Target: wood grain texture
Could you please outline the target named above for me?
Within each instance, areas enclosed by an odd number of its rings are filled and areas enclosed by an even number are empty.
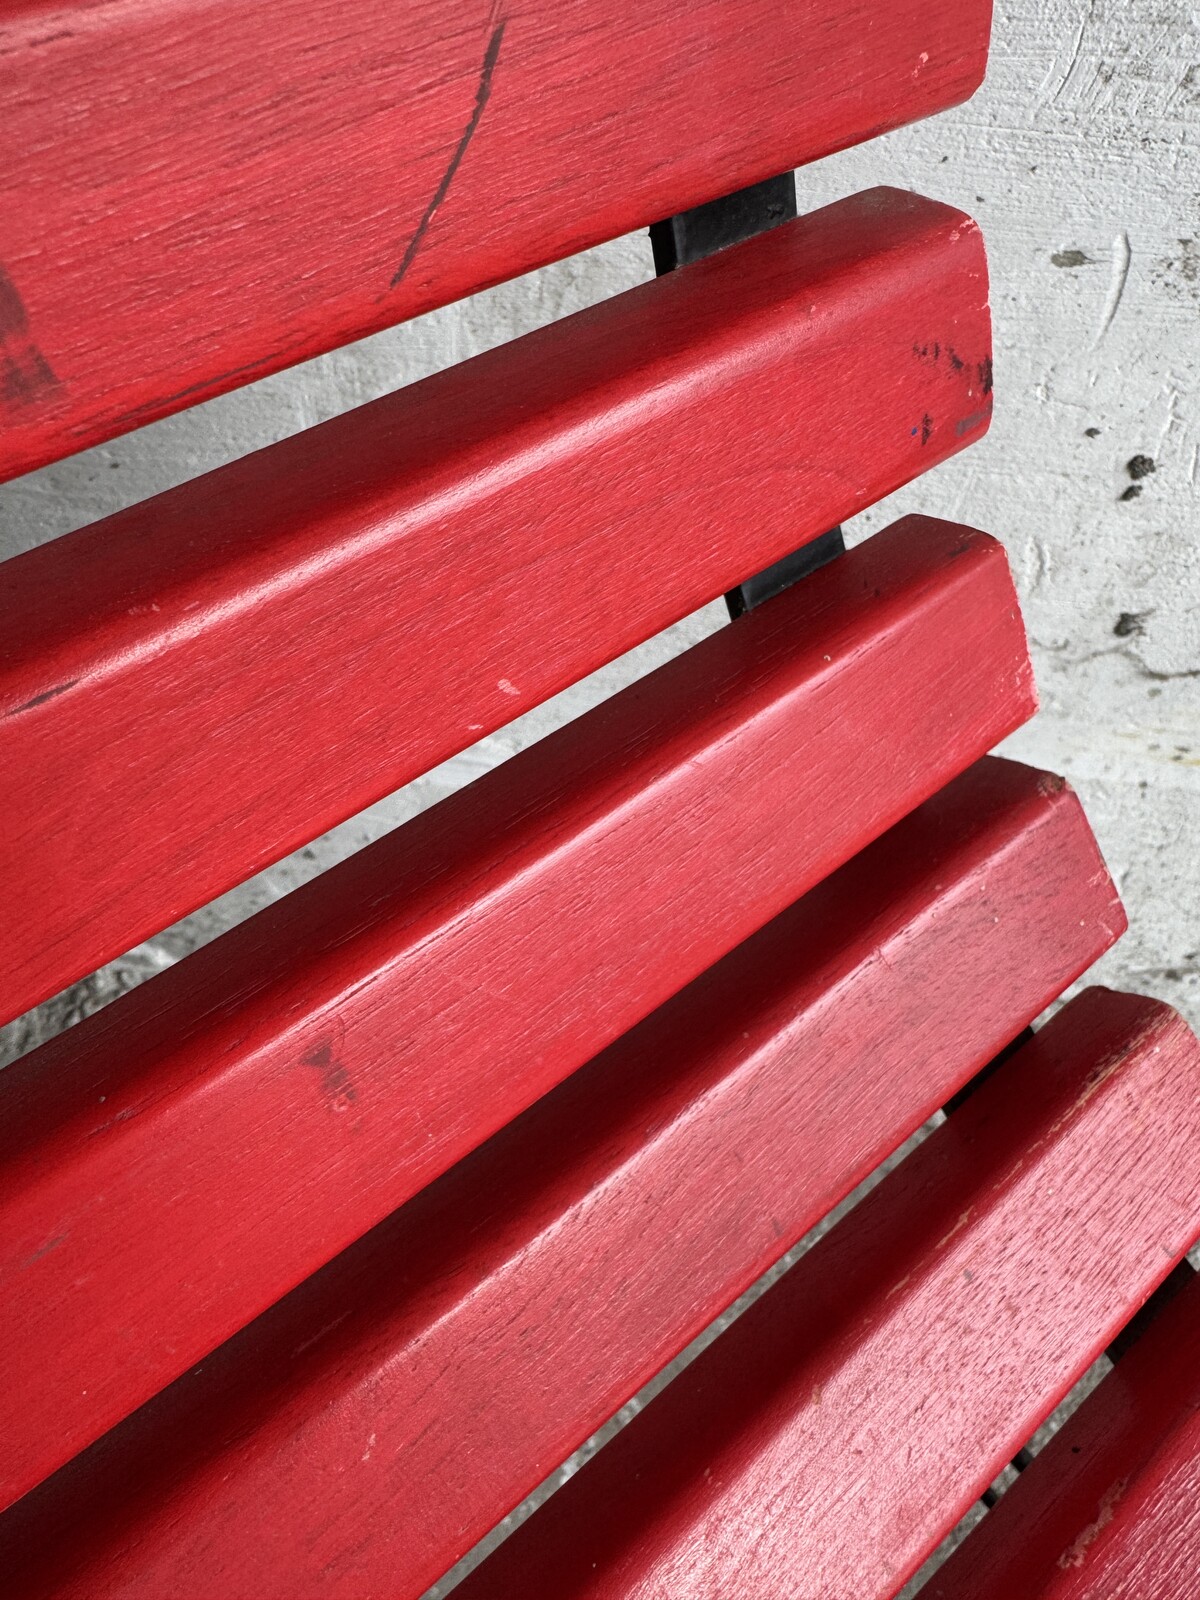
[[[986,266],[979,230],[958,212],[896,191],[871,191],[545,329],[8,562],[0,570],[0,804],[10,845],[0,858],[0,1019],[18,1014],[666,626],[982,434],[991,408]]]
[[[1032,712],[1034,691],[1006,556],[993,539],[949,524],[908,518],[0,1073],[0,1368],[13,1375],[0,1397],[4,1492],[10,1500],[206,1353],[965,768]]]
[[[280,1597],[417,1596],[986,1061],[1114,940],[1124,918],[1077,801],[1058,779],[987,757],[617,1042],[95,1449],[0,1520],[0,1567],[9,1573],[7,1595]]]
[[[1194,1600],[1200,1573],[1200,1278],[1171,1304],[1041,1452],[1026,1472],[928,1586],[929,1600],[1167,1600]]]
[[[992,0],[647,0],[633,10],[612,0],[287,0],[237,7],[211,0],[9,0],[0,19],[0,87],[6,156],[0,180],[0,476],[8,477],[494,283],[966,99],[984,76]]]
[[[461,1600],[560,1597],[769,1595],[784,1600],[881,1600],[893,1596],[1188,1246],[1200,1225],[1200,1046],[1177,1015],[1159,1003],[1093,989],[1064,1010],[463,1583]]]

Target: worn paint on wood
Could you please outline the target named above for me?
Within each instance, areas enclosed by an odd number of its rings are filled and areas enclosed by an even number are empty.
[[[894,191],[872,191],[542,330],[0,566],[0,804],[9,843],[0,860],[0,1021],[20,1013],[666,626],[984,432],[991,407],[986,264],[979,231],[959,212]]]
[[[109,0],[103,5],[10,0],[0,21],[0,84],[6,158],[0,172],[0,477],[11,476],[463,295],[961,101],[981,82],[985,66],[992,0],[645,0],[635,8],[605,0],[283,0],[239,6],[204,0]]]
[[[0,1397],[4,1492],[12,1499],[261,1311],[984,753],[1034,709],[1026,647],[1005,555],[991,538],[915,517],[868,542],[1,1073],[0,1120],[6,1131],[0,1184],[0,1368],[13,1376]]]
[[[1120,907],[1075,796],[1048,775],[987,757],[696,981],[90,1453],[0,1520],[0,1566],[9,1572],[8,1596],[160,1597],[165,1594],[416,1597],[655,1372],[1104,950],[1124,925]]]
[[[1200,1281],[1199,1277],[1160,1316],[1036,1458],[1033,1464],[928,1586],[929,1600],[1163,1600],[1194,1600],[1200,1575]]]
[[[461,1600],[707,1597],[749,1593],[789,1600],[881,1600],[893,1596],[1192,1242],[1200,1221],[1200,1045],[1176,1014],[1159,1003],[1093,989],[1066,1008],[464,1582]]]

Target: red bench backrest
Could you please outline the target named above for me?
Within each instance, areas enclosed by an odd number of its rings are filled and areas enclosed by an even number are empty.
[[[795,220],[787,168],[961,101],[984,73],[990,0],[714,0],[458,5],[81,3],[12,5],[0,23],[0,98],[13,159],[0,176],[0,472],[12,475],[624,231],[651,224],[658,279],[5,563],[0,570],[0,805],[12,847],[0,862],[2,1021],[17,1015],[707,602],[731,590],[731,625],[0,1073],[0,1555],[14,1596],[418,1596],[942,1106],[948,1121],[464,1585],[464,1595],[893,1595],[1188,1248],[1200,1226],[1200,1049],[1165,1007],[1094,990],[997,1067],[998,1059],[1122,932],[1124,915],[1077,801],[1059,780],[987,755],[1036,705],[1018,603],[1002,547],[974,530],[911,516],[846,553],[834,526],[983,435],[992,413],[991,337],[983,240],[969,217],[921,197],[877,189]]]

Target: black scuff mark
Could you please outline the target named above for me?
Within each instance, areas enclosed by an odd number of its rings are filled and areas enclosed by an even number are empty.
[[[934,430],[934,425],[932,417],[928,414],[925,414],[922,419],[921,428],[921,442],[922,446],[928,445]]]
[[[74,679],[43,692],[7,713],[5,717],[12,717],[32,709],[74,688],[82,680]]]
[[[68,1237],[65,1232],[51,1237],[22,1262],[22,1268],[27,1268],[62,1246],[66,1242]]]
[[[415,258],[436,212],[446,197],[457,171],[478,128],[490,96],[493,77],[498,60],[508,19],[502,15],[493,27],[484,56],[471,115],[441,179],[411,239],[403,257],[390,282],[389,289],[394,290],[401,283]]]
[[[14,409],[35,404],[60,388],[60,383],[44,354],[33,339],[24,302],[12,279],[4,268],[0,265],[0,402]]]
[[[294,346],[284,351],[277,351],[240,366],[222,370],[203,380],[191,384],[163,398],[147,402],[122,414],[121,421],[124,428],[141,425],[142,421],[156,420],[166,412],[197,395],[210,398],[223,389],[241,386],[232,382],[240,378],[244,384],[259,376],[265,376],[285,363],[294,350]]]
[[[959,421],[956,425],[956,435],[960,438],[987,422],[992,413],[990,405],[973,413]]]
[[[316,1069],[319,1075],[321,1091],[330,1109],[336,1112],[346,1111],[357,1099],[357,1094],[345,1065],[337,1056],[335,1040],[329,1035],[301,1057],[302,1065]]]
[[[993,359],[988,356],[983,358],[978,365],[978,373],[983,395],[989,396],[993,393],[994,378]]]

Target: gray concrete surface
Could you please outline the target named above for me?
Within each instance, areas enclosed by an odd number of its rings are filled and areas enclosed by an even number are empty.
[[[981,220],[990,248],[996,328],[997,421],[985,443],[857,519],[849,534],[857,540],[908,509],[960,519],[995,532],[1008,547],[1020,587],[1044,705],[1038,720],[1008,743],[1008,752],[1066,774],[1080,791],[1129,909],[1134,928],[1093,977],[1165,997],[1200,1026],[1200,401],[1200,9],[1189,0],[998,0],[993,64],[986,87],[968,107],[809,168],[798,176],[803,210],[881,181],[913,188],[960,205]],[[0,556],[14,553],[651,276],[645,236],[620,240],[0,488]],[[0,1034],[1,1061],[111,998],[723,622],[723,609],[713,606],[404,790]]]

